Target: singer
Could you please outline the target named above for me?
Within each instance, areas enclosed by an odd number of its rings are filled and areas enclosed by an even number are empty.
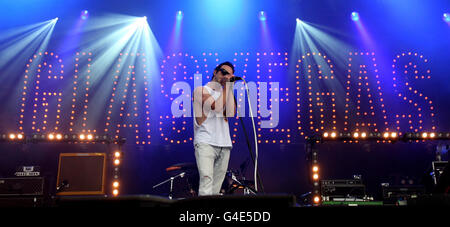
[[[212,80],[205,85],[194,90],[194,98],[193,102],[194,110],[194,140],[195,154],[199,175],[199,189],[198,196],[211,195],[218,195],[225,177],[228,166],[232,144],[229,130],[228,117],[233,117],[236,113],[236,106],[233,89],[234,85],[234,81],[239,80],[234,75],[234,66],[229,62],[225,62],[218,65],[214,70]]]

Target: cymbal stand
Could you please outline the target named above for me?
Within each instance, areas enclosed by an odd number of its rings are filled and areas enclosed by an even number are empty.
[[[177,177],[183,178],[186,173],[184,172],[183,172],[179,174],[169,178],[166,180],[153,186],[153,189],[162,185],[168,182],[170,182],[170,189],[168,198],[171,199],[173,199],[173,183],[174,179],[179,178]]]

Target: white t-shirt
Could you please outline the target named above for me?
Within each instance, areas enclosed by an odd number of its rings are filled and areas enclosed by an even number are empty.
[[[232,147],[232,144],[229,130],[229,126],[228,121],[225,121],[225,116],[223,116],[223,113],[218,113],[212,110],[206,113],[207,117],[200,126],[198,125],[194,110],[194,119],[193,117],[194,125],[194,145],[200,143],[204,143],[220,147]],[[213,89],[207,86],[203,86],[211,95],[216,101],[222,93],[213,90]]]

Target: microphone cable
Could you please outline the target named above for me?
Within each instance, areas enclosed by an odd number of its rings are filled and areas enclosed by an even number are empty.
[[[264,188],[259,174],[258,167],[258,144],[257,139],[256,130],[253,113],[250,100],[250,94],[248,86],[246,81],[242,77],[242,79],[244,83],[247,94],[247,100],[249,105],[249,109],[250,115],[252,122],[255,144],[255,158],[253,155],[248,135],[243,121],[241,117],[239,117],[239,119],[243,128],[244,133],[246,140],[247,145],[250,153],[250,155],[254,164],[254,171],[255,187],[255,191],[258,192],[258,181],[261,188],[261,190],[264,194]],[[237,105],[236,98],[234,98],[235,103],[237,109]]]

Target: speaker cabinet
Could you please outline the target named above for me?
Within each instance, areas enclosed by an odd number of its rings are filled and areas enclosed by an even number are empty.
[[[57,182],[57,191],[56,195],[98,195],[105,194],[106,153],[60,153],[59,160]]]
[[[44,179],[41,177],[18,177],[14,178],[0,178],[0,197],[5,196],[42,196],[44,193]]]

